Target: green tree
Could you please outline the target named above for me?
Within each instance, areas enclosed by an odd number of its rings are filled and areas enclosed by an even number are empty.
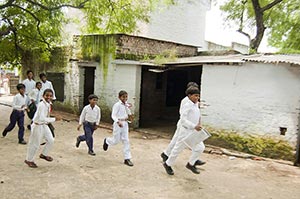
[[[61,35],[62,25],[67,22],[63,8],[70,7],[82,10],[86,17],[87,21],[87,31],[90,33],[131,33],[136,29],[137,21],[147,21],[149,12],[151,8],[157,1],[153,0],[142,1],[138,0],[0,0],[0,63],[7,62],[18,64],[24,56],[28,55],[28,53],[33,54],[42,60],[47,61],[50,53],[53,48],[61,43]]]
[[[230,0],[221,6],[221,10],[225,12],[227,21],[230,23],[234,22],[234,23],[239,25],[238,31],[248,37],[250,46],[250,53],[256,53],[259,46],[261,42],[267,28],[269,28],[271,39],[269,40],[271,45],[281,48],[293,48],[299,46],[299,42],[293,40],[295,36],[299,38],[299,36],[295,35],[299,29],[299,2],[297,3],[298,0]]]

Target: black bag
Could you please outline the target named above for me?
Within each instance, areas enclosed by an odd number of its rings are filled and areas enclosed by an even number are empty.
[[[54,126],[50,123],[49,122],[48,126],[54,138],[55,136],[54,130],[55,130]]]
[[[35,103],[36,102],[32,102],[28,107],[29,112],[28,110],[27,113],[27,114],[30,119],[33,119],[35,113],[37,109],[37,107]]]

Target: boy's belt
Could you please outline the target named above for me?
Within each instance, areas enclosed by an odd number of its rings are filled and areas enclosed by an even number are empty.
[[[84,124],[88,124],[92,126],[96,126],[96,122],[91,122],[85,121]]]

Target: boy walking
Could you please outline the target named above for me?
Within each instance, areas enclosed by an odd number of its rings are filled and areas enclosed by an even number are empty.
[[[42,88],[41,89],[43,94],[44,90],[49,89],[51,89],[53,92],[53,100],[57,100],[56,99],[55,91],[53,87],[52,82],[47,80],[47,77],[45,73],[41,73],[39,76],[41,80],[42,86]]]
[[[163,164],[167,173],[170,175],[175,175],[171,166],[173,166],[177,157],[182,150],[186,148],[186,144],[184,143],[184,139],[195,131],[199,131],[202,129],[200,119],[200,111],[198,103],[200,96],[200,92],[198,88],[194,87],[189,87],[186,92],[189,98],[188,102],[183,105],[182,109],[182,113],[180,117],[181,122],[178,137],[169,157]],[[203,141],[195,146],[192,150],[192,154],[189,161],[185,167],[193,172],[193,173],[197,174],[201,173],[196,168],[195,164],[199,156],[204,150],[205,146],[204,147]]]
[[[8,126],[6,127],[2,133],[2,136],[5,137],[9,131],[10,132],[15,126],[17,122],[19,128],[18,135],[19,144],[21,144],[25,145],[26,143],[26,141],[24,139],[24,112],[27,108],[27,106],[29,103],[29,99],[25,94],[25,85],[21,83],[20,82],[17,86],[18,94],[14,96],[12,105],[13,109],[13,110],[10,116],[10,122]]]
[[[25,86],[26,90],[25,88],[25,94],[27,95],[35,88],[36,84],[36,83],[33,78],[34,75],[33,72],[34,71],[28,70],[26,74],[27,74],[27,79],[26,79],[22,82]]]
[[[98,100],[97,96],[93,94],[92,94],[88,96],[89,104],[84,107],[81,113],[79,121],[79,125],[77,128],[78,132],[83,124],[84,132],[84,134],[80,136],[77,137],[76,146],[78,148],[80,144],[81,141],[86,141],[86,143],[88,147],[88,154],[93,156],[97,155],[94,153],[93,146],[93,134],[94,130],[96,130],[99,125],[101,116],[101,112],[99,107],[96,104]]]
[[[126,91],[122,90],[119,93],[119,102],[115,103],[112,109],[112,113],[111,116],[114,122],[113,125],[113,136],[104,139],[103,147],[104,151],[107,151],[109,146],[115,145],[122,141],[123,145],[124,160],[124,164],[128,165],[129,166],[133,166],[133,164],[130,159],[131,159],[131,155],[130,148],[128,133],[128,117],[131,117],[131,113],[128,107],[129,106],[127,103],[128,95]]]

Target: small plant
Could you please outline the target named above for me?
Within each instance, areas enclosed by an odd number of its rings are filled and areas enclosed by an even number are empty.
[[[247,134],[243,135],[238,134],[237,132],[225,130],[217,130],[207,127],[207,129],[211,132],[212,136],[206,141],[206,143],[224,148],[231,149],[259,156],[276,159],[281,159],[285,160],[294,161],[295,160],[294,149],[287,141],[274,139],[274,138],[262,136],[255,136]]]

